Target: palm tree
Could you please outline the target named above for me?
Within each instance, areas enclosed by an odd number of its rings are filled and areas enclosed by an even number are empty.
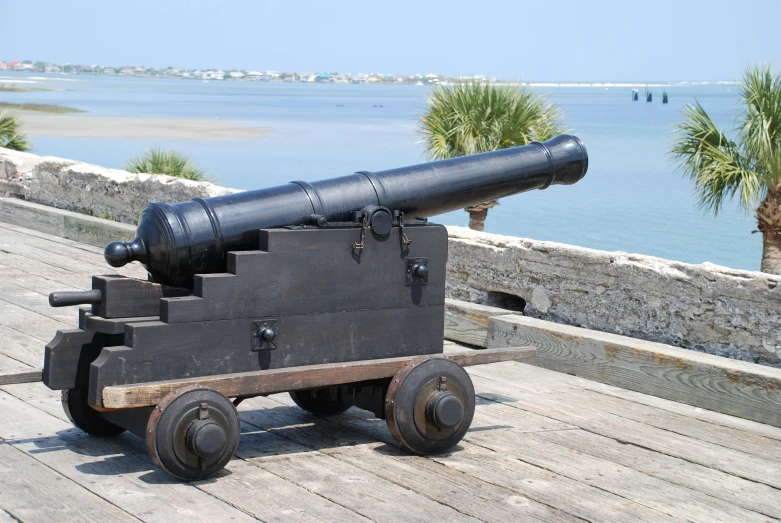
[[[717,215],[726,200],[737,198],[740,208],[747,212],[753,211],[763,237],[762,272],[781,275],[781,76],[773,74],[768,65],[747,68],[741,84],[743,111],[736,120],[732,140],[715,125],[699,102],[686,106],[683,112],[684,120],[676,126],[676,136],[670,151],[681,172],[693,182],[695,195],[701,208]]]
[[[549,103],[546,98],[533,92],[530,88],[511,86],[499,86],[476,82],[468,82],[433,88],[427,102],[427,111],[420,116],[419,126],[429,159],[438,160],[526,145],[534,141],[544,141],[565,132],[560,111],[557,106]],[[465,209],[470,215],[469,227],[479,231],[483,230],[488,210],[499,203],[493,200]]]
[[[20,151],[28,151],[31,147],[26,137],[21,131],[21,124],[15,116],[8,112],[0,112],[0,147]]]
[[[166,150],[159,148],[153,148],[132,159],[125,165],[125,170],[134,173],[163,174],[195,181],[213,181],[190,160],[179,152],[171,150]]]

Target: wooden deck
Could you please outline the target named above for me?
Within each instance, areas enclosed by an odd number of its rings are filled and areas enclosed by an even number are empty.
[[[408,455],[393,444],[383,422],[356,408],[328,421],[302,412],[285,394],[245,401],[240,406],[244,433],[236,456],[220,476],[188,485],[171,479],[153,466],[141,439],[127,434],[112,439],[92,439],[70,425],[60,406],[58,394],[37,383],[0,387],[0,521],[237,521],[500,521],[523,520],[566,521],[771,521],[781,518],[781,429],[518,363],[501,363],[469,369],[478,395],[474,424],[459,448],[450,454],[426,458]],[[89,289],[91,274],[113,272],[103,263],[100,249],[0,222],[0,372],[41,366],[44,346],[59,328],[76,327],[76,310],[49,308],[46,295],[55,289]],[[139,276],[138,268],[119,272]]]

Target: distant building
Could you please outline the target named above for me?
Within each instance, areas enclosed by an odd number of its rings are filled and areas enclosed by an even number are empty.
[[[0,70],[6,70],[7,68],[7,64],[4,62],[0,61]]]
[[[259,81],[262,80],[265,75],[265,72],[255,71],[249,71],[246,76],[249,80]]]
[[[282,73],[281,77],[284,82],[295,82],[297,78],[296,73],[289,72],[285,72],[287,73]]]
[[[381,78],[379,75],[375,74],[372,74],[367,77],[368,84],[369,83],[375,83],[379,82]]]
[[[246,76],[243,72],[239,71],[232,71],[228,73],[228,77],[231,79],[244,79]]]
[[[115,75],[116,73],[115,69],[114,69],[110,67],[106,67],[102,69],[103,74],[110,75]]]

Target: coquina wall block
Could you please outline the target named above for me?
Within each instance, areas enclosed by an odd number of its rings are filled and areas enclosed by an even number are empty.
[[[37,203],[111,219],[125,223],[136,224],[143,208],[151,201],[177,202],[189,200],[196,197],[209,197],[238,192],[234,189],[225,188],[206,182],[197,182],[161,175],[133,174],[122,170],[110,169],[66,159],[39,156],[0,148],[0,195],[20,198]]]
[[[448,227],[450,237],[447,282],[448,297],[484,304],[522,309],[525,315],[546,320],[663,343],[762,364],[781,366],[781,276],[732,269],[708,263],[694,265],[642,255],[594,250],[563,244],[483,233],[460,227]]]

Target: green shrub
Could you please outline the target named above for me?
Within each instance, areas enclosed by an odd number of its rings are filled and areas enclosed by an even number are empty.
[[[153,148],[146,151],[140,155],[129,160],[125,167],[127,171],[134,173],[159,174],[163,174],[195,181],[214,181],[209,177],[188,158],[179,152],[172,150],[166,150],[159,148]]]

